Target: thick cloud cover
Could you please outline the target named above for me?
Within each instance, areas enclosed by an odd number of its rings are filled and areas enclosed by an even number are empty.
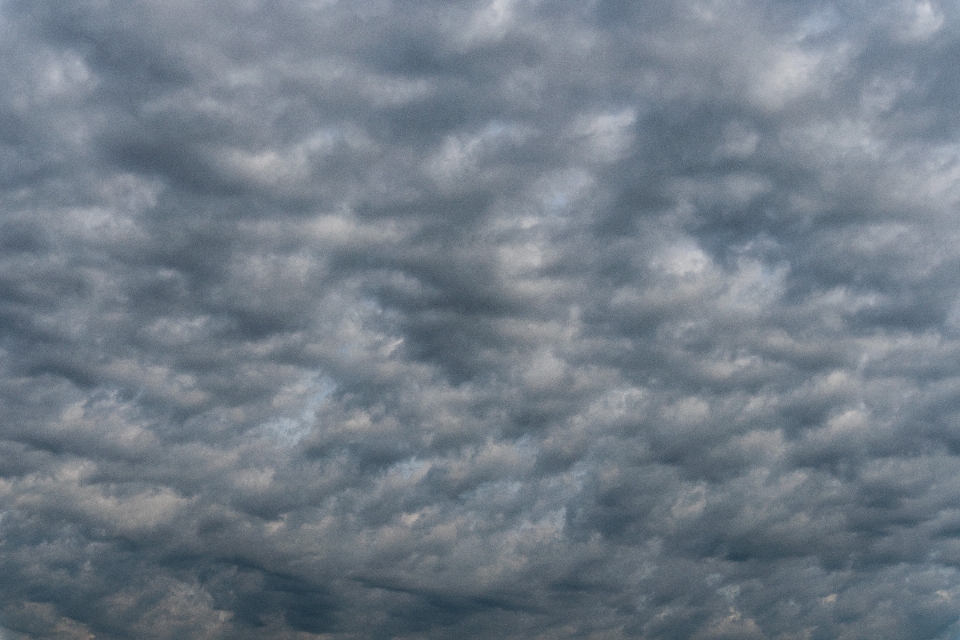
[[[60,3],[3,0],[0,5],[0,631],[4,639],[548,638],[949,640],[960,632],[960,9],[947,1],[599,0],[594,1],[74,0]]]

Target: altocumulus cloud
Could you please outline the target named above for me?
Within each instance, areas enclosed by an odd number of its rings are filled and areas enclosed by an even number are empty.
[[[1,0],[0,17],[0,621],[5,639],[320,639],[540,638],[948,640],[960,629],[960,6],[944,1],[597,0],[593,1],[77,0],[57,3]]]

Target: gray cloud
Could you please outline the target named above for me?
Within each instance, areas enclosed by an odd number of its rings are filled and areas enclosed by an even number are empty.
[[[590,2],[86,2],[53,5],[6,0],[0,4],[0,588],[0,637],[7,639],[342,638],[954,639],[960,631],[960,435],[960,308],[956,76],[960,17],[950,3],[924,2]]]

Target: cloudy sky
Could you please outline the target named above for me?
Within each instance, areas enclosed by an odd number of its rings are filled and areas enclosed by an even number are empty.
[[[4,640],[349,640],[354,639],[955,640],[960,634],[960,4],[952,0],[67,0],[0,0],[0,637]]]

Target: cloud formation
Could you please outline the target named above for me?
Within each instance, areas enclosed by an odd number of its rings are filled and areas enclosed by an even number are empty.
[[[0,1],[0,539],[0,620],[4,640],[470,638],[951,640],[960,632],[960,151],[960,15],[954,3],[914,0],[773,2],[764,0],[536,1],[76,0],[62,4]]]

